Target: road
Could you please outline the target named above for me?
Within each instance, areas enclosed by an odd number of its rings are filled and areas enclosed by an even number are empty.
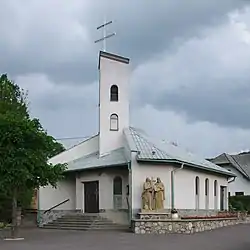
[[[151,250],[155,249],[160,250],[239,250],[250,250],[250,225],[242,225],[218,229],[213,231],[194,234],[192,235],[136,235],[131,233],[111,232],[95,232],[73,231],[63,231],[39,229],[27,230],[22,231],[20,235],[26,238],[22,241],[0,241],[0,249],[3,250],[71,250],[126,250]]]

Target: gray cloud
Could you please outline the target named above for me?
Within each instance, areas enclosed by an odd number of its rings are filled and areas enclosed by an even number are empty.
[[[249,97],[250,89],[250,85],[242,87],[236,90],[234,89],[210,89],[203,86],[197,89],[193,88],[187,89],[184,88],[177,92],[168,93],[164,93],[159,96],[156,102],[156,108],[161,109],[167,108],[181,113],[185,113],[189,118],[189,121],[197,120],[201,121],[201,120],[220,124],[226,127],[231,126],[246,128],[250,128],[250,111],[248,107],[250,107],[250,101]],[[204,79],[208,87],[211,79]],[[222,79],[225,81],[230,85],[230,79]]]
[[[250,94],[250,52],[249,48],[250,44],[250,32],[248,27],[250,27],[249,8],[244,13],[232,15],[228,18],[228,22],[222,24],[213,29],[204,29],[202,37],[198,38],[191,38],[184,43],[174,52],[168,50],[157,60],[151,61],[143,66],[138,67],[135,73],[135,82],[142,81],[136,87],[137,91],[142,88],[143,94],[137,97],[137,102],[141,105],[145,105],[149,103],[157,109],[162,110],[166,109],[175,111],[185,115],[189,118],[189,122],[200,121],[206,121],[215,123],[225,126],[231,126],[245,128],[250,128],[250,112],[248,108],[250,105],[249,92]]]
[[[131,58],[133,69],[132,86],[131,125],[144,129],[150,134],[161,139],[175,141],[184,147],[205,156],[217,154],[223,151],[230,152],[248,148],[250,135],[248,106],[250,54],[249,50],[250,36],[248,31],[249,17],[249,9],[238,14],[238,21],[232,24],[233,19],[228,17],[229,12],[243,7],[248,2],[232,0],[189,1],[185,4],[183,0],[157,1],[143,0],[131,1],[106,1],[107,12],[103,1],[84,1],[80,0],[68,1],[62,0],[44,1],[26,0],[21,2],[17,0],[4,0],[0,12],[0,30],[2,39],[0,41],[0,69],[9,73],[16,82],[30,91],[31,113],[39,118],[46,129],[56,137],[75,137],[95,134],[98,130],[98,86],[97,57],[101,44],[97,45],[93,41],[102,35],[96,31],[96,26],[103,22],[103,15],[106,11],[108,18],[116,21],[109,28],[110,32],[115,30],[118,35],[108,41],[108,50]]]
[[[5,24],[0,26],[1,37],[0,48],[0,64],[1,70],[16,75],[26,74],[32,72],[46,74],[52,80],[60,83],[67,82],[87,84],[96,79],[96,66],[97,54],[99,46],[92,43],[99,35],[96,30],[96,26],[103,22],[102,16],[106,11],[108,17],[115,20],[114,25],[110,28],[118,33],[117,37],[109,41],[108,45],[111,50],[131,57],[135,66],[162,50],[175,45],[176,39],[180,41],[192,36],[197,36],[203,26],[211,25],[222,21],[226,13],[233,9],[242,7],[247,2],[239,0],[211,0],[206,2],[197,0],[185,3],[181,0],[162,1],[158,2],[141,0],[135,1],[111,1],[106,0],[101,2],[96,0],[83,2],[79,0],[73,2],[55,0],[52,6],[49,0],[40,1],[27,1],[25,5],[19,1],[12,1],[4,0],[0,12],[0,22]]]

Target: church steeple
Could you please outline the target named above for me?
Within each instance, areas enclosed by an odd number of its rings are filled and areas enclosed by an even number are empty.
[[[99,55],[99,125],[99,151],[100,155],[107,153],[124,145],[123,138],[123,129],[129,127],[129,82],[131,74],[129,64],[129,59],[124,57],[109,53],[101,51]]]

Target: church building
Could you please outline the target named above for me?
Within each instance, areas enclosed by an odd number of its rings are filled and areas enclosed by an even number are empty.
[[[132,219],[136,217],[142,206],[142,189],[146,178],[155,179],[160,178],[165,187],[164,209],[166,213],[175,208],[180,215],[192,215],[213,214],[228,208],[227,193],[228,184],[234,177],[233,173],[206,160],[192,154],[173,144],[152,139],[143,131],[130,126],[129,99],[129,86],[131,74],[130,60],[124,57],[101,51],[99,55],[99,133],[50,159],[51,164],[62,163],[68,164],[64,180],[60,181],[56,189],[49,186],[39,188],[38,208],[40,219],[40,224],[45,224],[54,219],[71,213],[98,214],[118,223],[129,224]],[[53,212],[53,216],[44,218],[44,211]]]

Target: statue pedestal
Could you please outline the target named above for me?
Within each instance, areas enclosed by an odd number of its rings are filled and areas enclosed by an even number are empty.
[[[147,211],[143,210],[139,213],[138,213],[140,221],[141,220],[167,220],[171,219],[171,215],[172,214],[161,211]]]

